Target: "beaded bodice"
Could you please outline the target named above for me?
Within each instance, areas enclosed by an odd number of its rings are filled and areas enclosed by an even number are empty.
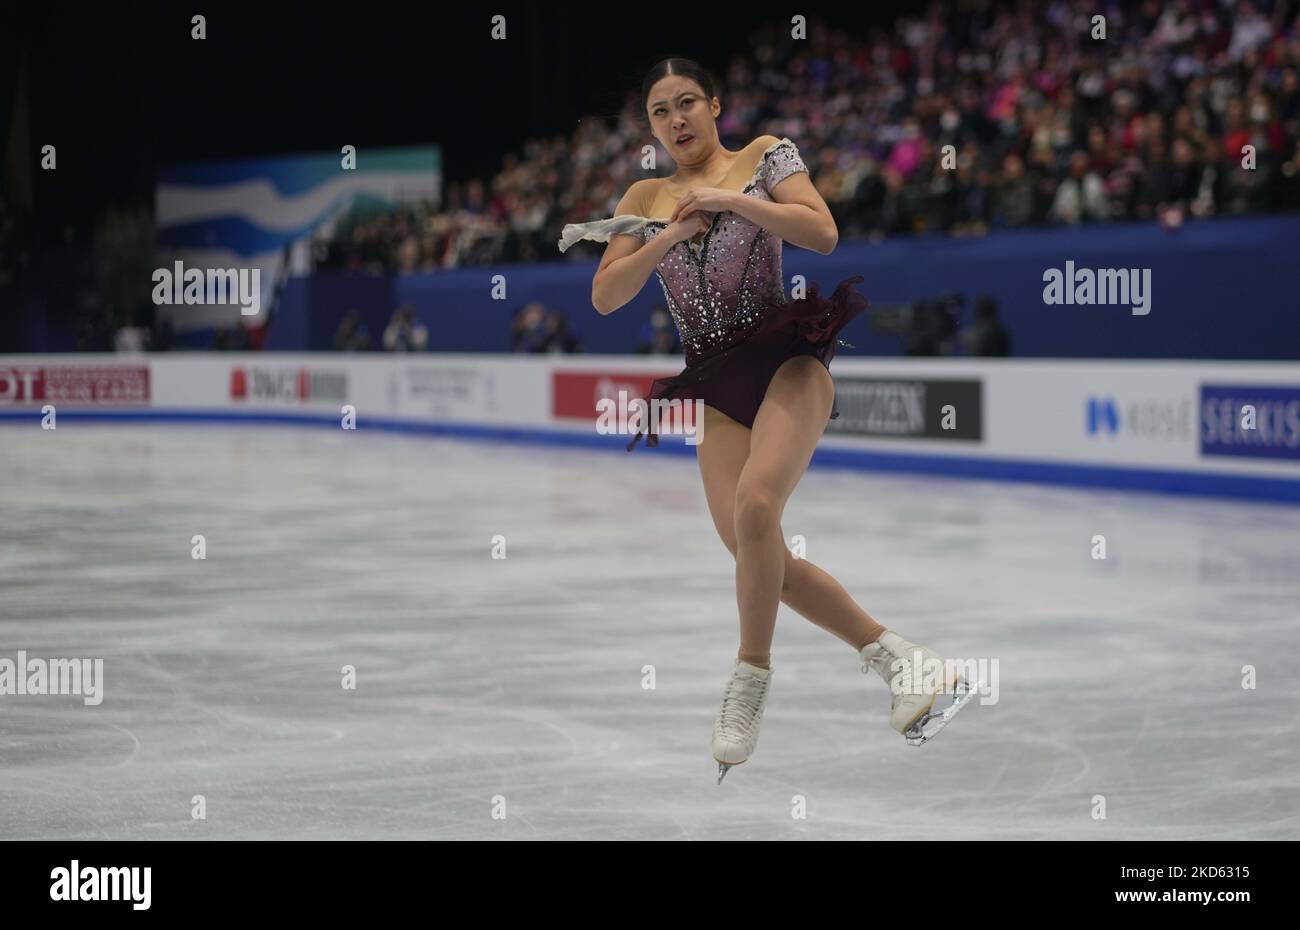
[[[668,306],[677,325],[688,363],[730,342],[773,307],[786,303],[781,264],[781,240],[745,217],[730,211],[718,212],[700,239],[676,243],[655,268]],[[794,173],[808,170],[792,140],[783,138],[766,149],[741,194],[771,201],[775,186]],[[604,241],[617,234],[634,235],[649,243],[668,226],[668,221],[624,214],[601,220],[565,226],[559,245],[561,252],[582,238]]]

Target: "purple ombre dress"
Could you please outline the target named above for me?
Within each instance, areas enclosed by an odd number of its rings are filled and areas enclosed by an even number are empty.
[[[817,283],[809,284],[807,297],[789,302],[785,296],[781,259],[782,241],[744,217],[730,211],[718,212],[700,242],[679,242],[670,249],[656,269],[685,351],[686,367],[680,374],[654,382],[649,398],[698,399],[751,429],[770,380],[783,362],[798,355],[811,354],[828,366],[836,351],[839,331],[867,307],[867,300],[852,287],[864,280],[859,275],[840,282],[830,298],[821,297]],[[741,194],[771,201],[774,187],[792,174],[808,170],[792,140],[783,138],[766,149]],[[668,222],[629,214],[564,227],[559,245],[561,252],[583,239],[608,242],[613,234],[635,235],[647,243],[667,228]],[[656,447],[659,438],[651,432],[646,445]],[[639,433],[627,446],[630,451],[643,434]]]

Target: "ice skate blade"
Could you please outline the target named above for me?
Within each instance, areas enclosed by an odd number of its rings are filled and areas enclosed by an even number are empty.
[[[934,738],[977,693],[979,687],[973,687],[964,679],[958,677],[952,692],[953,701],[941,711],[936,711],[933,707],[924,713],[904,731],[907,744],[911,746],[920,746]],[[937,695],[935,704],[944,695]]]
[[[717,782],[716,784],[720,785],[728,771],[733,767],[743,763],[727,763],[719,762],[719,769]]]

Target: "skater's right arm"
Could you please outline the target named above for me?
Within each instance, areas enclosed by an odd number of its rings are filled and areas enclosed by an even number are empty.
[[[618,234],[611,236],[594,278],[592,288],[592,304],[603,316],[613,312],[638,295],[658,264],[676,243],[692,237],[708,228],[710,216],[697,211],[681,217],[648,243],[633,234]],[[614,215],[632,215],[643,216],[647,179],[633,183],[619,203]]]

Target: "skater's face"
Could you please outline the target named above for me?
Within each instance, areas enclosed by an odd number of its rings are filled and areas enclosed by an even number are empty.
[[[707,98],[700,85],[692,79],[677,75],[667,75],[654,84],[647,98],[646,107],[652,132],[677,163],[689,164],[703,160],[717,143],[716,119],[721,110],[717,97]]]

